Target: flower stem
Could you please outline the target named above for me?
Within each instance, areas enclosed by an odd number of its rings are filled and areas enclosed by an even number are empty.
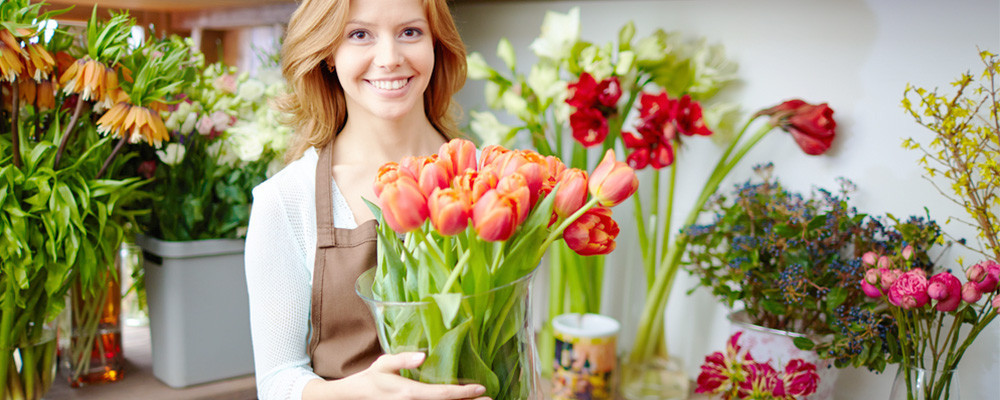
[[[100,179],[107,170],[113,160],[121,150],[127,140],[124,136],[118,142],[114,148],[112,152],[104,162],[101,168],[94,179]]]
[[[598,199],[596,197],[591,199],[582,207],[559,224],[556,229],[552,230],[543,242],[539,247],[539,251],[537,255],[534,259],[536,260],[541,258],[545,251],[552,242],[560,237],[565,229],[573,222],[579,218],[598,203]]]
[[[70,120],[66,127],[65,126],[55,158],[53,169],[57,168],[61,159],[61,157],[65,150],[68,142],[81,113],[85,101],[78,97],[77,102]]]
[[[19,108],[19,100],[18,98],[19,84],[15,81],[11,83],[12,92],[11,117],[10,121],[11,123],[12,141],[13,163],[16,168],[20,168],[22,164],[20,148],[20,139],[18,126]]]

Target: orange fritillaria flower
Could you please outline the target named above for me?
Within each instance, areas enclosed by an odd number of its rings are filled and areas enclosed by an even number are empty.
[[[110,108],[113,104],[119,88],[117,72],[99,61],[84,57],[71,64],[61,76],[59,82],[63,86],[63,90],[66,94],[79,93],[82,100],[92,100],[99,103],[106,108]]]
[[[131,143],[137,143],[143,141],[158,147],[165,140],[170,140],[164,123],[157,112],[145,107],[135,106],[125,102],[120,102],[107,111],[98,121],[97,131],[102,134],[110,134],[116,137],[127,139]]]
[[[40,43],[34,43],[26,45],[27,55],[27,60],[26,64],[28,74],[37,82],[48,79],[56,64],[56,61],[50,53]]]
[[[24,66],[21,55],[23,50],[15,37],[7,29],[0,29],[0,79],[9,82],[14,82],[24,71]]]
[[[36,105],[40,110],[49,110],[55,108],[55,99],[56,85],[50,78],[37,84]]]

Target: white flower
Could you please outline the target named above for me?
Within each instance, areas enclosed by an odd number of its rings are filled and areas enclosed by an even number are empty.
[[[186,134],[193,131],[198,120],[198,113],[194,112],[187,113],[185,118],[180,126],[179,132]]]
[[[627,76],[632,69],[636,58],[635,53],[629,50],[627,50],[619,53],[617,62],[615,66],[615,74],[619,76]]]
[[[526,82],[528,86],[540,99],[540,103],[544,103],[558,95],[559,93],[567,90],[567,82],[559,80],[558,70],[549,64],[544,64],[540,63],[533,65]]]
[[[183,160],[186,153],[186,150],[184,146],[178,143],[168,143],[165,148],[156,152],[157,156],[164,164],[172,166],[179,164]]]
[[[634,51],[637,63],[641,65],[657,64],[666,59],[668,55],[668,34],[661,30],[657,30],[652,34],[639,40],[634,47]]]
[[[241,99],[250,102],[256,102],[264,95],[266,88],[264,84],[260,81],[255,79],[250,79],[240,85],[237,96]]]
[[[502,106],[506,111],[512,115],[514,115],[523,120],[529,119],[530,115],[528,111],[528,105],[527,101],[513,90],[507,90],[501,97]]]
[[[497,54],[499,58],[503,61],[510,70],[514,70],[516,63],[516,57],[514,49],[510,41],[505,37],[499,41],[497,50]]]
[[[569,94],[568,89],[559,93],[555,98],[553,104],[553,115],[557,123],[564,125],[569,124],[569,117],[572,112],[572,107],[565,102]]]
[[[234,146],[234,153],[242,162],[251,162],[258,161],[263,153],[264,149],[264,146],[257,136],[244,136],[239,140],[235,141]]]
[[[495,72],[486,62],[482,55],[476,51],[467,56],[467,78],[475,80],[480,80],[489,79]]]
[[[491,108],[501,108],[502,104],[501,98],[505,90],[498,84],[492,81],[487,81],[485,85],[484,91],[484,95],[487,105]]]
[[[717,92],[723,85],[736,79],[737,64],[725,57],[723,45],[707,45],[703,38],[696,45],[691,58],[694,71],[694,78],[689,91],[693,96],[710,96]]]
[[[714,133],[710,136],[717,145],[723,146],[728,144],[736,136],[739,121],[742,115],[739,105],[735,103],[717,103],[703,109],[703,119],[706,126]]]
[[[615,70],[611,63],[611,45],[609,42],[605,47],[589,46],[583,49],[580,54],[580,63],[584,71],[589,73],[599,82],[610,77]]]
[[[540,58],[558,62],[569,57],[573,45],[579,40],[580,32],[580,12],[578,7],[574,7],[566,15],[550,11],[546,12],[541,29],[541,34],[530,46],[534,53]]]
[[[511,131],[515,128],[502,124],[492,112],[484,112],[470,111],[471,120],[470,123],[470,129],[480,137],[483,145],[498,144],[503,146],[509,138]]]

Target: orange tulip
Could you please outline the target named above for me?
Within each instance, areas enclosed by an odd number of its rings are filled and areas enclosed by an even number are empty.
[[[452,186],[466,193],[472,203],[479,200],[486,191],[496,188],[499,180],[493,167],[488,167],[479,171],[467,169],[464,174],[454,177]]]
[[[589,182],[589,192],[598,199],[601,205],[611,207],[621,203],[638,190],[638,180],[633,169],[623,162],[617,162],[613,150],[609,149],[602,160],[592,173]]]
[[[443,161],[434,157],[431,162],[427,163],[420,169],[418,183],[424,195],[429,197],[437,188],[445,188],[449,187],[451,180],[450,167]]]
[[[481,151],[479,163],[479,169],[482,169],[487,166],[496,164],[498,158],[505,154],[511,151],[500,146],[494,145],[487,146]]]
[[[405,233],[418,229],[429,216],[427,200],[421,191],[416,181],[406,175],[400,175],[398,179],[386,184],[378,197],[379,203],[384,219],[391,229],[399,233]]]
[[[479,237],[488,241],[505,241],[512,236],[518,225],[516,200],[510,196],[502,195],[494,188],[486,192],[473,206],[473,225]]]
[[[531,193],[526,178],[518,172],[499,179],[496,190],[501,195],[511,198],[516,211],[517,219],[517,224],[524,222],[529,214],[533,204],[531,197]]]
[[[454,188],[446,188],[435,190],[428,200],[428,205],[429,217],[435,229],[443,235],[454,235],[466,229],[470,217],[471,209],[471,204],[466,193]]]
[[[474,144],[470,141],[462,139],[454,139],[442,145],[438,153],[439,159],[448,164],[451,176],[457,176],[462,174],[468,169],[476,170],[476,149]]]
[[[616,245],[615,239],[619,233],[619,228],[617,224],[611,217],[611,210],[603,207],[595,207],[590,209],[567,227],[563,233],[563,237],[568,247],[577,253],[584,256],[608,254],[614,250]]]
[[[567,168],[563,162],[558,157],[552,156],[546,156],[545,159],[548,169],[545,175],[545,179],[542,183],[541,193],[540,196],[543,197],[548,195],[557,183],[561,175]]]
[[[373,190],[377,198],[381,193],[384,186],[398,179],[400,175],[400,171],[399,164],[392,161],[381,166],[378,171],[374,185]]]
[[[554,211],[560,217],[565,218],[571,215],[581,208],[586,203],[587,197],[587,173],[581,169],[572,168],[564,171],[559,178],[559,188],[555,195],[554,204]]]

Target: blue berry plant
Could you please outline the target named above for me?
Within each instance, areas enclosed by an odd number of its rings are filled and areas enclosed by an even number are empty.
[[[704,215],[713,215],[711,222],[684,227],[682,234],[690,240],[685,264],[688,271],[699,278],[698,286],[705,286],[731,309],[742,305],[751,323],[773,329],[804,334],[794,342],[800,349],[817,351],[820,357],[833,360],[836,367],[861,366],[877,371],[898,360],[899,348],[891,348],[885,337],[892,337],[896,328],[890,314],[878,304],[865,296],[860,285],[865,273],[860,252],[873,248],[896,248],[907,240],[896,228],[904,224],[885,224],[879,219],[868,217],[849,204],[849,194],[856,189],[850,181],[841,178],[837,192],[816,187],[809,196],[787,190],[772,176],[773,164],[756,165],[755,172],[761,178],[736,185],[731,194],[717,193],[706,205]]]

